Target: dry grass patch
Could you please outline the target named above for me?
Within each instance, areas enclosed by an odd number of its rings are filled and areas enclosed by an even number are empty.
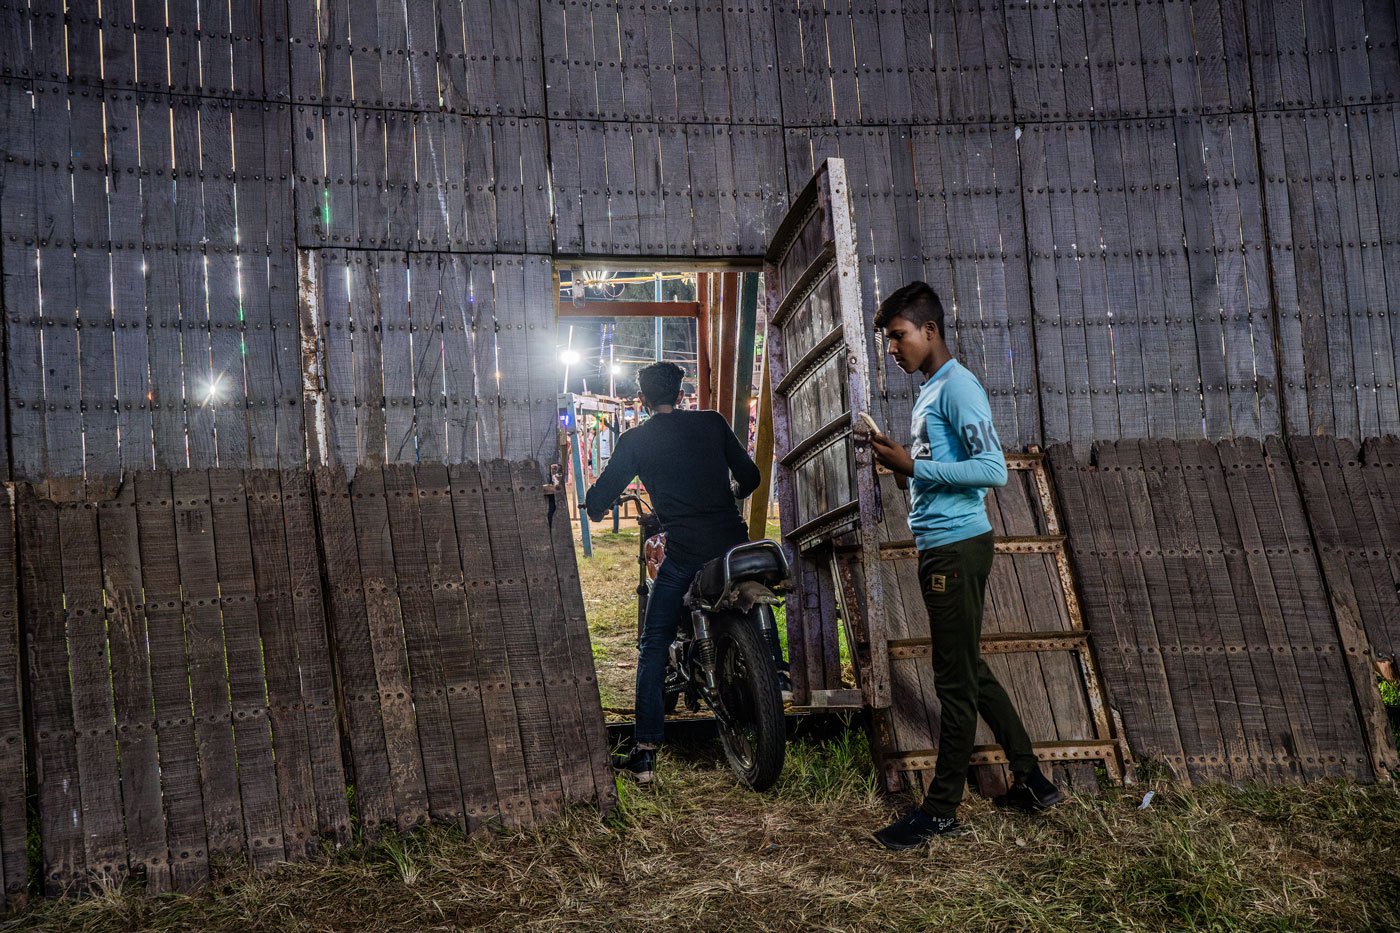
[[[483,832],[470,839],[447,827],[334,853],[257,878],[232,870],[211,890],[198,896],[147,898],[132,892],[37,906],[0,924],[0,930],[445,930],[466,928],[555,930],[855,930],[942,928],[959,930],[1206,929],[1239,930],[1400,929],[1400,800],[1392,788],[1334,784],[1278,789],[1205,788],[1186,792],[1162,786],[1149,810],[1136,810],[1143,788],[1078,798],[1035,820],[997,813],[983,800],[964,808],[975,832],[916,853],[890,854],[876,847],[867,835],[894,814],[894,804],[874,791],[863,737],[796,744],[782,782],[767,796],[738,790],[710,747],[668,753],[655,788],[622,787],[620,806],[606,821],[580,810],[549,826],[512,833]]]

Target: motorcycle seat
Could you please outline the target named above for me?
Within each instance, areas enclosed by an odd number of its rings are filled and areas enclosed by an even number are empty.
[[[770,587],[780,586],[788,580],[788,569],[781,548],[768,540],[737,545],[725,555],[707,562],[697,576],[695,583],[696,593],[706,601],[712,602],[723,597],[727,584],[753,580]],[[726,581],[726,560],[729,573]]]

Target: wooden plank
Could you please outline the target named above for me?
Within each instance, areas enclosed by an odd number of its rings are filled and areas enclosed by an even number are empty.
[[[480,458],[499,454],[503,446],[504,425],[502,402],[502,374],[498,361],[498,326],[496,318],[495,284],[493,280],[494,257],[472,257],[470,268],[470,291],[474,315],[472,319],[476,377],[478,421],[475,448]]]
[[[441,669],[455,762],[457,812],[470,832],[483,822],[499,818],[472,624],[468,610],[451,500],[451,485],[446,465],[439,463],[424,463],[415,470],[426,573],[440,654]]]
[[[1127,585],[1103,497],[1101,474],[1078,465],[1070,448],[1059,444],[1047,453],[1056,489],[1059,495],[1082,608],[1084,624],[1093,637],[1093,653],[1098,669],[1102,671],[1107,701],[1125,725],[1129,743],[1143,749],[1142,735],[1151,743],[1154,718],[1149,687],[1140,653],[1135,648],[1134,621],[1127,612]],[[1153,687],[1164,691],[1166,685],[1160,682]]]
[[[1268,263],[1271,304],[1276,310],[1277,355],[1281,381],[1278,388],[1281,428],[1292,433],[1307,433],[1308,417],[1307,389],[1302,348],[1302,315],[1299,307],[1290,213],[1290,195],[1281,115],[1275,114],[1260,114],[1257,126],[1257,146],[1265,223],[1264,232],[1269,246]]]
[[[42,554],[61,554],[58,505],[38,498],[28,484],[19,486],[17,506],[21,583],[24,605],[30,691],[27,709],[35,747],[34,769],[43,853],[43,891],[52,895],[75,890],[84,880],[86,863],[80,781],[74,780],[78,770],[61,567],[57,561],[41,559]]]
[[[664,255],[666,251],[665,201],[662,189],[663,171],[657,125],[634,123],[629,128],[633,150],[637,212],[637,231],[636,240],[639,252],[645,255]]]
[[[73,166],[74,308],[77,346],[75,356],[78,408],[81,413],[83,470],[89,477],[114,476],[119,470],[114,345],[111,230],[109,224],[108,193],[110,170],[104,144],[104,100],[97,95],[79,94],[71,97],[70,157]],[[70,27],[70,44],[75,36]],[[94,44],[97,31],[92,29]]]
[[[1282,695],[1298,725],[1309,724],[1303,739],[1296,729],[1293,738],[1299,749],[1299,766],[1305,779],[1338,772],[1326,767],[1326,757],[1336,744],[1327,699],[1316,689],[1320,680],[1318,660],[1309,653],[1292,650],[1309,643],[1305,615],[1297,604],[1301,598],[1296,582],[1290,579],[1289,558],[1278,553],[1279,539],[1285,537],[1263,450],[1256,443],[1238,442],[1230,446],[1228,467],[1237,465],[1239,482],[1246,487],[1251,510],[1236,512],[1246,548],[1251,553],[1255,584],[1261,588],[1270,641],[1283,647],[1282,656],[1292,661],[1291,668],[1279,675]],[[1222,446],[1222,460],[1228,451]]]
[[[1265,752],[1281,774],[1297,779],[1310,778],[1317,761],[1317,743],[1307,705],[1300,692],[1300,677],[1287,632],[1280,619],[1281,612],[1277,592],[1267,566],[1257,512],[1252,505],[1249,490],[1259,482],[1249,471],[1258,458],[1257,449],[1227,442],[1216,446],[1224,472],[1224,491],[1209,485],[1224,538],[1226,556],[1231,565],[1231,578],[1249,644],[1266,644],[1272,649],[1265,658],[1252,658],[1257,683],[1272,689],[1265,711],[1273,727],[1266,737]],[[1227,517],[1227,505],[1233,514]]]
[[[546,503],[540,480],[541,469],[535,461],[519,461],[510,467],[525,579],[544,686],[549,720],[552,726],[563,799],[566,804],[598,800],[598,794],[593,775],[584,720],[584,712],[576,686],[561,591],[546,513]]]
[[[189,658],[189,678],[210,855],[246,855],[243,810],[239,792],[236,748],[230,704],[227,637],[222,624],[208,476],[203,470],[178,472],[172,479],[174,512],[185,629]]]
[[[1119,433],[1125,437],[1151,436],[1148,427],[1148,398],[1140,333],[1142,325],[1141,304],[1148,297],[1135,291],[1135,273],[1142,262],[1134,263],[1129,228],[1128,185],[1123,156],[1123,137],[1118,123],[1093,125],[1090,130],[1096,166],[1096,176],[1100,181],[1099,196],[1103,243],[1106,251],[1104,271],[1106,280],[1105,306],[1110,316],[1104,326],[1110,339]]]
[[[442,361],[446,425],[445,447],[442,459],[448,463],[468,459],[475,454],[477,413],[475,393],[475,372],[472,341],[476,307],[472,299],[470,268],[462,257],[445,257],[438,267],[439,315],[442,331],[443,357]]]
[[[1083,305],[1085,347],[1088,353],[1089,405],[1095,437],[1133,436],[1120,428],[1120,391],[1116,383],[1116,347],[1109,334],[1109,320],[1099,309],[1108,309],[1107,276],[1102,239],[1102,224],[1096,180],[1099,168],[1095,163],[1091,124],[1073,124],[1067,127],[1066,144],[1069,160],[1074,237]]]
[[[1353,610],[1333,615],[1323,603],[1324,583],[1288,453],[1280,439],[1265,440],[1265,450],[1284,537],[1274,549],[1291,562],[1292,573],[1284,584],[1299,591],[1293,609],[1307,620],[1296,628],[1315,647],[1312,655],[1317,665],[1317,680],[1310,680],[1305,673],[1304,686],[1327,698],[1328,730],[1334,744],[1325,750],[1327,772],[1356,780],[1372,780],[1365,721],[1366,701],[1374,698],[1371,685],[1374,672],[1365,661],[1357,665],[1359,645],[1350,638],[1357,634],[1354,604],[1345,608]],[[1351,692],[1340,689],[1343,684],[1350,684]]]
[[[28,761],[26,750],[21,653],[25,649],[20,630],[19,568],[16,561],[15,498],[8,493],[0,502],[0,686],[0,746],[5,750],[0,762],[0,904],[11,899],[22,900],[29,887],[28,832]],[[149,837],[143,825],[127,820],[132,857],[144,860],[151,852],[144,844]],[[159,872],[151,872],[153,888],[159,888]],[[135,808],[138,795],[133,787],[129,805]],[[155,811],[159,814],[159,798],[157,789]],[[149,794],[138,799],[149,800]]]
[[[527,235],[525,210],[526,196],[522,188],[521,160],[524,156],[521,120],[502,118],[493,122],[493,135],[496,182],[495,196],[497,228],[496,249],[507,252],[524,252]]]
[[[235,162],[232,117],[235,109],[227,102],[204,102],[200,108],[200,162],[204,175],[200,189],[205,213],[205,254],[206,301],[209,331],[209,359],[203,384],[196,387],[194,398],[212,411],[218,464],[228,467],[243,467],[249,464],[250,442],[250,394],[245,370],[246,320],[241,258],[238,254],[241,232],[251,240],[258,228],[249,222],[240,227],[233,171]]]
[[[550,169],[546,127],[543,120],[527,119],[520,121],[521,144],[520,181],[524,203],[525,232],[524,251],[531,253],[549,253],[553,250],[550,229],[549,173]]]
[[[8,79],[0,84],[4,107],[4,121],[0,125],[0,145],[8,156],[0,166],[0,223],[5,233],[3,292],[5,307],[5,355],[9,398],[6,402],[6,427],[11,441],[5,463],[16,477],[37,480],[44,475],[46,443],[43,406],[43,368],[39,320],[38,241],[39,236],[38,189],[41,183],[40,173],[28,164],[35,159],[34,114],[28,84]]]
[[[176,172],[175,199],[176,270],[179,296],[179,351],[182,368],[183,400],[186,425],[185,447],[188,451],[188,464],[195,469],[207,469],[217,463],[216,426],[209,388],[213,379],[211,355],[211,324],[204,244],[208,239],[209,228],[200,190],[200,144],[201,120],[197,101],[173,97],[172,111],[174,167]],[[172,60],[176,53],[172,45]]]
[[[556,493],[553,510],[549,513],[550,535],[552,540],[553,556],[564,614],[572,681],[575,691],[595,789],[597,805],[606,813],[616,803],[616,787],[609,760],[609,741],[601,709],[595,664],[585,613],[577,562],[567,508],[561,508],[565,500]]]
[[[607,206],[609,218],[609,239],[607,244],[609,252],[633,254],[640,252],[639,207],[632,138],[630,125],[623,123],[606,123],[602,132],[606,152]]]
[[[311,768],[311,788],[314,792],[316,830],[322,838],[340,846],[350,842],[350,819],[346,791],[347,783],[342,754],[342,727],[332,669],[333,659],[343,658],[337,638],[334,655],[330,643],[328,611],[335,606],[333,599],[328,607],[322,588],[322,564],[317,540],[324,542],[326,580],[331,581],[332,555],[338,560],[337,570],[343,569],[345,558],[343,537],[339,543],[316,533],[311,477],[304,468],[280,470],[280,493],[285,549],[291,593],[297,664]],[[363,795],[376,791],[374,760],[356,759],[356,801],[359,808]],[[363,704],[352,706],[347,690],[345,707],[352,717],[363,719]],[[344,534],[334,520],[320,527]]]
[[[1378,436],[1385,430],[1380,411],[1379,367],[1393,367],[1393,362],[1377,362],[1371,324],[1374,317],[1373,305],[1368,294],[1364,256],[1365,242],[1360,239],[1360,201],[1367,200],[1369,193],[1361,187],[1370,177],[1369,169],[1363,173],[1360,168],[1369,158],[1356,142],[1357,131],[1364,128],[1364,120],[1345,112],[1338,112],[1328,123],[1331,150],[1336,178],[1338,233],[1334,253],[1342,262],[1343,325],[1349,334],[1356,384],[1353,388],[1360,437]]]
[[[275,772],[262,778],[275,788],[280,833],[286,856],[293,859],[307,856],[317,847],[316,802],[305,712],[300,688],[293,600],[281,501],[280,477],[275,470],[256,470],[243,473],[254,602],[266,688],[267,712]],[[221,551],[230,549],[223,520],[216,511]],[[211,490],[218,501],[219,492],[212,488],[219,478],[211,475]],[[220,573],[226,575],[228,568],[221,558]],[[248,788],[255,793],[264,793],[260,788]]]
[[[353,374],[353,402],[355,409],[355,452],[348,462],[369,465],[379,465],[386,461],[387,433],[384,404],[384,375],[382,359],[382,329],[383,297],[379,271],[380,264],[393,265],[395,255],[376,252],[351,252],[349,256],[350,319]]]
[[[1221,259],[1216,255],[1209,208],[1220,200],[1210,198],[1210,166],[1205,161],[1205,148],[1218,140],[1201,118],[1179,118],[1176,123],[1182,213],[1185,220],[1185,242],[1194,324],[1199,352],[1201,390],[1204,406],[1204,431],[1211,440],[1231,434],[1227,326],[1224,319],[1226,294],[1221,289],[1237,284],[1226,278],[1222,284],[1220,272]]]
[[[350,749],[347,777],[355,792],[354,799],[362,833],[371,838],[397,825],[397,803],[391,773],[385,734],[385,718],[380,715],[381,698],[369,628],[349,487],[341,468],[315,470],[315,501],[329,594],[329,609],[336,661],[336,689],[346,709]],[[323,806],[318,794],[318,810]]]
[[[581,252],[584,242],[581,183],[580,174],[580,156],[577,143],[577,129],[575,123],[555,120],[550,122],[548,135],[552,189],[554,246],[559,253],[572,254]],[[658,211],[662,202],[658,196]]]
[[[1152,173],[1157,231],[1166,309],[1186,308],[1192,301],[1190,272],[1187,254],[1180,246],[1184,227],[1181,192],[1182,174],[1179,160],[1167,157],[1175,152],[1175,137],[1172,124],[1162,121],[1148,123],[1149,162]],[[1164,316],[1165,327],[1148,329],[1143,352],[1167,354],[1170,364],[1171,387],[1176,422],[1175,437],[1192,437],[1200,432],[1203,419],[1201,354],[1195,329],[1190,318],[1178,312]]]
[[[250,863],[257,870],[264,870],[287,858],[278,800],[278,783],[275,769],[267,681],[264,671],[266,650],[259,631],[258,602],[246,493],[242,471],[219,469],[210,471],[208,479],[220,607],[226,646],[228,688],[231,701],[238,784],[243,805],[243,829]]]
[[[412,322],[409,306],[410,272],[406,255],[396,254],[379,256],[376,271],[378,298],[378,325],[375,330],[381,350],[383,411],[387,448],[386,463],[417,461],[415,413],[414,351],[410,329]]]
[[[1160,575],[1156,563],[1147,561],[1148,535],[1144,531],[1140,538],[1142,500],[1129,491],[1135,487],[1118,461],[1116,448],[1109,444],[1099,444],[1096,449],[1103,503],[1108,517],[1108,526],[1122,561],[1120,565],[1126,591],[1128,619],[1140,620],[1133,640],[1120,642],[1120,647],[1139,643],[1145,646],[1142,660],[1146,689],[1156,694],[1152,706],[1171,711],[1171,716],[1156,717],[1142,723],[1144,752],[1151,750],[1163,756],[1176,777],[1189,780],[1191,771],[1187,766],[1188,749],[1193,752],[1196,739],[1193,728],[1188,728],[1189,714],[1177,709],[1177,698],[1181,696],[1183,705],[1190,703],[1189,692],[1183,693],[1178,672],[1174,666],[1169,670],[1162,640],[1159,636],[1154,605],[1160,605]]]
[[[284,224],[269,225],[269,211],[285,210],[285,198],[268,199],[276,185],[268,179],[284,174],[286,167],[275,162],[277,148],[269,148],[266,130],[279,131],[274,113],[258,108],[236,107],[232,113],[232,157],[237,168],[238,214],[239,231],[232,318],[229,335],[236,337],[237,372],[232,374],[246,406],[244,427],[247,465],[257,467],[271,467],[277,464],[279,441],[277,423],[282,399],[287,397],[277,347],[277,330],[272,308],[273,296],[269,278],[269,234],[281,253]],[[232,421],[231,412],[220,411],[224,421]]]
[[[459,823],[463,817],[463,802],[442,657],[443,644],[438,630],[419,508],[420,493],[414,481],[413,468],[405,463],[385,467],[383,479],[396,582],[412,684],[413,714],[416,721],[429,814],[433,819]]]
[[[1378,423],[1374,429],[1366,433],[1378,435],[1393,432],[1400,423],[1400,397],[1393,388],[1396,382],[1396,350],[1388,323],[1374,314],[1374,309],[1385,306],[1387,301],[1387,276],[1378,246],[1382,241],[1381,190],[1388,182],[1378,177],[1378,167],[1394,160],[1394,154],[1373,153],[1372,141],[1379,118],[1384,120],[1384,125],[1393,126],[1393,122],[1385,112],[1368,111],[1348,121],[1353,166],[1352,177],[1356,184],[1355,241],[1362,251],[1359,259],[1367,313],[1365,324],[1356,323],[1367,329],[1372,357],[1367,363],[1372,375]],[[1354,254],[1349,254],[1349,261],[1357,260]]]
[[[205,818],[204,789],[201,782],[192,709],[190,658],[182,609],[174,503],[169,473],[135,473],[136,512],[139,532],[141,580],[144,597],[153,704],[160,759],[159,778],[166,816],[172,888],[178,891],[189,890],[207,880],[209,856]]]
[[[413,386],[414,431],[417,445],[416,459],[441,461],[445,459],[445,402],[443,384],[444,297],[439,293],[445,278],[445,263],[451,261],[449,256],[409,256],[411,362]]]
[[[1377,693],[1371,686],[1375,675],[1371,659],[1373,652],[1363,633],[1365,618],[1379,616],[1381,597],[1377,592],[1377,583],[1365,561],[1352,559],[1353,548],[1345,546],[1361,544],[1360,555],[1366,555],[1375,541],[1374,519],[1362,480],[1357,475],[1356,447],[1350,442],[1318,438],[1298,439],[1289,443],[1289,454],[1299,481],[1298,493],[1318,548],[1318,561],[1340,638],[1339,643],[1351,683],[1364,744],[1371,759],[1352,762],[1349,772],[1365,774],[1368,769],[1355,765],[1371,764],[1370,772],[1383,773],[1396,765],[1393,737]],[[1387,571],[1379,588],[1387,591],[1394,603],[1394,586]]]
[[[388,505],[382,469],[363,468],[358,471],[350,492],[364,596],[369,644],[379,692],[379,699],[398,828],[401,832],[426,823],[429,815],[424,766],[404,638],[404,625],[393,555]]]
[[[456,532],[466,587],[466,605],[471,621],[483,705],[500,822],[508,827],[532,823],[531,788],[527,778],[520,719],[517,714],[496,575],[493,565],[494,544],[488,531],[483,478],[475,462],[453,465],[450,470]],[[491,818],[491,808],[484,807],[484,817]]]
[[[1190,638],[1193,651],[1199,646],[1204,650],[1189,660],[1202,675],[1213,702],[1201,718],[1203,722],[1209,717],[1211,731],[1207,734],[1217,743],[1211,755],[1222,758],[1216,770],[1229,774],[1236,780],[1246,780],[1250,775],[1248,761],[1251,751],[1245,741],[1245,731],[1236,685],[1228,664],[1224,638],[1220,635],[1221,618],[1214,604],[1208,587],[1193,587],[1182,594],[1190,605],[1184,617],[1183,636]],[[1190,515],[1183,509],[1159,508],[1159,525],[1169,537],[1168,553],[1176,553],[1170,560],[1178,569],[1175,579],[1204,577],[1205,573],[1200,533]],[[1190,502],[1188,487],[1195,486],[1195,477],[1185,478],[1179,446],[1176,442],[1159,441],[1152,445],[1155,450],[1154,460],[1162,465],[1159,482],[1166,494],[1161,501]]]
[[[587,252],[610,252],[612,241],[608,215],[610,190],[607,178],[606,156],[607,132],[604,123],[577,123],[580,168],[583,234]]]
[[[323,455],[328,463],[354,464],[358,458],[358,445],[356,435],[355,362],[352,342],[354,333],[351,312],[351,284],[350,257],[343,251],[332,249],[318,253],[320,281],[318,287],[322,332],[319,336],[323,347],[324,385],[328,400],[326,450]],[[357,278],[363,278],[363,272],[357,272]]]
[[[85,883],[121,885],[127,877],[127,841],[123,824],[117,748],[98,535],[96,506],[88,501],[61,503],[57,511],[58,549],[52,553],[59,557],[62,578],[72,724],[75,736],[76,770],[60,779],[77,784],[81,803],[81,829],[84,855],[81,876]]]
[[[354,246],[387,250],[402,232],[395,220],[405,198],[399,177],[391,178],[391,172],[398,172],[400,167],[391,168],[386,153],[387,140],[398,133],[398,115],[392,112],[366,108],[351,111],[348,120],[351,148],[349,162],[351,185],[350,199],[354,206],[354,229],[342,228],[341,241]],[[333,216],[332,230],[338,226]]]
[[[665,253],[669,255],[693,255],[695,251],[690,156],[686,133],[683,127],[663,124],[659,129],[659,137],[661,168],[661,196],[664,204],[665,224]]]
[[[1047,443],[1070,440],[1068,383],[1054,254],[1054,233],[1052,228],[1048,193],[1049,179],[1046,157],[1047,130],[1029,125],[1022,134],[1022,173],[1020,186],[1026,199],[1025,214],[1029,269],[1030,305],[1036,312],[1034,322],[1036,366],[1041,398],[1042,429]],[[925,233],[925,253],[929,252],[929,238]]]
[[[532,811],[537,820],[559,812],[563,802],[559,762],[551,729],[549,708],[537,634],[532,624],[522,538],[513,497],[513,482],[507,462],[495,459],[483,473],[482,491],[501,616],[501,626],[526,769]]]
[[[1208,652],[1206,662],[1216,696],[1226,696],[1224,705],[1217,704],[1227,745],[1233,737],[1244,752],[1232,754],[1231,771],[1236,779],[1276,779],[1281,773],[1273,767],[1268,750],[1269,723],[1249,654],[1241,649],[1248,643],[1236,603],[1224,546],[1214,510],[1211,486],[1220,489],[1222,476],[1214,448],[1205,441],[1177,444],[1171,454],[1180,459],[1181,471],[1169,477],[1191,505],[1191,517],[1181,516],[1189,537],[1191,518],[1200,541],[1200,551],[1207,586],[1197,603],[1201,635]],[[1232,730],[1237,722],[1240,731],[1237,737]],[[1227,710],[1239,714],[1226,719]]]
[[[56,87],[35,86],[34,154],[40,167],[38,180],[39,292],[45,377],[42,392],[46,426],[46,473],[56,477],[76,476],[82,473],[80,366],[77,333],[77,285],[72,243],[75,229],[75,210],[81,215],[92,208],[75,205],[71,194],[74,172],[72,117],[66,94]]]

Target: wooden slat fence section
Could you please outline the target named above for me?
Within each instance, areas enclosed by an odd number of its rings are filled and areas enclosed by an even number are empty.
[[[256,869],[308,854],[322,837],[348,842],[338,726],[331,697],[305,703],[302,691],[329,662],[322,633],[319,658],[299,655],[292,609],[307,598],[290,590],[288,543],[276,472],[221,470],[132,474],[113,487],[90,486],[86,497],[57,502],[20,483],[18,539],[30,657],[28,690],[44,787],[39,816],[46,890],[57,893],[140,878],[148,891],[189,890],[207,880],[211,854],[246,858]],[[6,807],[0,843],[10,893],[22,890],[24,859],[8,846],[17,816]],[[324,632],[318,587],[313,610],[316,627]],[[310,509],[304,495],[286,511]],[[311,752],[325,745],[331,756]]]
[[[361,834],[408,829],[432,819],[474,829],[486,822],[526,825],[577,803],[611,807],[614,793],[593,664],[566,524],[553,523],[537,463],[495,461],[485,470],[431,464],[362,469],[352,483],[337,469],[316,470],[314,498],[307,470],[223,470],[130,474],[117,486],[90,486],[86,495],[57,502],[29,484],[17,484],[16,524],[0,545],[0,622],[8,618],[11,637],[0,643],[0,664],[18,673],[21,623],[28,653],[28,681],[0,706],[0,739],[9,751],[0,786],[0,862],[6,899],[24,894],[29,880],[23,712],[32,723],[45,891],[63,894],[139,878],[148,891],[189,890],[206,882],[214,857],[244,859],[258,870],[352,839],[351,803]],[[341,722],[350,740],[342,763]]]
[[[1394,759],[1374,729],[1381,713],[1356,615],[1357,595],[1375,591],[1351,588],[1359,573],[1348,570],[1333,513],[1320,525],[1318,509],[1328,501],[1319,468],[1328,456],[1301,439],[1295,442],[1294,461],[1280,443],[1128,441],[1095,446],[1093,466],[1082,466],[1065,446],[1050,451],[1055,481],[1065,504],[1071,552],[1085,591],[1085,619],[1111,695],[1134,750],[1185,780],[1272,781],[1345,777],[1369,781]],[[1330,483],[1365,483],[1354,461]],[[1313,532],[1324,551],[1314,552]]]
[[[350,713],[350,763],[361,827],[373,835],[390,823],[405,830],[430,818],[474,826],[491,820],[520,826],[558,814],[566,803],[610,801],[611,784],[592,747],[601,741],[601,714],[592,680],[591,653],[570,646],[587,635],[565,611],[537,464],[494,461],[485,469],[463,464],[450,483],[442,465],[362,468],[348,485],[339,471],[317,471],[317,497],[333,599],[330,605],[337,663]],[[580,680],[579,665],[586,658],[588,681]]]
[[[1329,438],[1294,437],[1288,445],[1297,472],[1302,503],[1317,546],[1322,577],[1335,616],[1362,723],[1372,752],[1372,766],[1379,774],[1400,766],[1385,709],[1373,684],[1376,661],[1379,657],[1393,657],[1400,630],[1400,599],[1394,572],[1397,519],[1389,500],[1398,447],[1393,438],[1369,442],[1364,453],[1353,442]]]

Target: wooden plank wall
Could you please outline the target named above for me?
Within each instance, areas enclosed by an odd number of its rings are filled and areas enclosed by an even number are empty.
[[[289,690],[288,669],[230,669],[222,694],[182,698],[178,674],[257,634],[275,604],[309,637],[322,595],[295,583],[324,547],[322,522],[287,523],[285,488],[310,488],[306,467],[381,478],[389,540],[361,539],[350,508],[339,559],[412,553],[431,520],[394,527],[389,468],[430,466],[542,459],[555,443],[553,255],[725,258],[760,254],[789,201],[824,156],[843,156],[851,176],[866,311],[901,283],[922,276],[945,295],[956,350],[985,381],[1006,444],[1113,441],[1125,436],[1188,440],[1323,434],[1349,441],[1400,433],[1396,319],[1400,57],[1394,3],[1228,0],[1027,3],[675,2],[264,0],[193,5],[146,2],[95,10],[54,0],[2,0],[0,14],[0,262],[4,311],[3,475],[21,486],[14,559],[25,584],[29,683],[61,691],[24,710],[62,738],[31,753],[35,765],[103,776],[111,755],[100,733],[148,699],[186,790],[143,789],[116,827],[94,813],[96,836],[54,830],[54,884],[81,863],[185,877],[216,852],[239,845],[263,859],[296,844],[307,819],[249,824],[238,783],[196,798],[202,762],[246,754],[279,770],[277,719],[183,722],[176,709],[252,703],[258,676]],[[151,670],[147,686],[61,678],[69,630],[98,646],[91,620],[111,617],[109,563],[149,592],[138,604],[151,644],[100,641],[109,659],[125,650]],[[1374,516],[1311,512],[1319,540],[1354,521],[1368,554],[1321,560],[1333,613],[1349,611],[1348,580],[1364,634],[1383,641],[1384,495],[1370,495]],[[389,579],[360,576],[364,637],[390,631],[422,579],[399,570]],[[881,425],[902,432],[916,387],[904,375],[876,363]],[[1303,467],[1351,455],[1326,449],[1296,455],[1310,503],[1338,477]],[[12,891],[15,812],[0,789],[0,863]],[[564,539],[553,537],[565,618],[581,619]],[[209,570],[252,563],[252,589],[211,590]],[[551,808],[552,777],[527,770],[517,799]],[[1384,445],[1369,446],[1345,481],[1386,475]],[[255,543],[282,530],[291,590]],[[1351,738],[1318,737],[1338,768],[1359,767]],[[151,744],[129,731],[120,766],[149,761]],[[1176,618],[1172,594],[1160,591],[1148,618]],[[392,821],[420,813],[417,799],[393,802]],[[1270,535],[1279,498],[1249,526]],[[1303,666],[1331,663],[1319,634]],[[339,825],[317,796],[317,827]],[[26,550],[41,545],[63,559],[45,562]],[[90,807],[112,789],[95,776]],[[422,761],[424,807],[435,806]],[[213,483],[245,484],[220,499]],[[0,742],[23,741],[0,721]]]
[[[1296,442],[1294,460],[1281,440],[1217,442],[1125,441],[1095,445],[1091,466],[1084,466],[1063,446],[1050,450],[1055,483],[1064,505],[1075,568],[1081,582],[1085,617],[1104,678],[1135,750],[1181,779],[1278,782],[1338,777],[1369,780],[1395,767],[1396,753],[1375,686],[1370,647],[1359,627],[1357,605],[1372,627],[1384,632],[1372,583],[1385,558],[1371,526],[1368,549],[1340,537],[1318,471],[1336,464],[1331,440]],[[1357,461],[1351,460],[1332,483],[1363,480]],[[1373,499],[1350,500],[1369,507]]]
[[[343,469],[145,471],[83,497],[58,502],[30,483],[17,485],[18,556],[8,543],[0,554],[0,618],[11,630],[0,651],[11,694],[0,706],[0,740],[8,749],[0,782],[0,865],[8,897],[25,892],[29,882],[17,620],[22,610],[28,662],[24,698],[30,728],[44,892],[61,894],[139,878],[151,892],[196,888],[219,861],[237,857],[258,870],[335,845],[436,821],[464,827],[532,825],[576,804],[610,805],[614,792],[572,545],[563,521],[551,526],[536,463],[495,460],[484,464],[364,467],[350,483]]]
[[[320,567],[314,546],[312,500],[304,472],[219,470],[129,473],[119,484],[85,498],[55,502],[29,484],[18,484],[18,562],[28,647],[27,709],[33,731],[44,890],[51,894],[139,876],[150,890],[188,889],[206,879],[213,860],[239,855],[258,868],[313,852],[323,839],[346,843],[350,833],[329,647],[322,612]]]
[[[719,258],[760,254],[788,202],[825,155],[841,155],[852,175],[866,307],[909,279],[923,276],[946,297],[956,350],[986,382],[1003,438],[1010,444],[1319,433],[1359,439],[1400,430],[1391,292],[1400,273],[1395,254],[1397,27],[1392,3],[1270,4],[1249,0],[955,4],[703,3],[438,2],[385,9],[357,0],[230,3],[201,13],[144,3],[99,17],[49,0],[4,3],[0,68],[5,100],[3,194],[9,434],[17,477],[116,475],[123,469],[296,466],[307,445],[295,268],[299,247],[375,276],[350,277],[345,302],[389,300],[364,339],[381,363],[379,391],[347,395],[350,406],[383,408],[385,460],[542,457],[554,405],[529,367],[452,369],[442,321],[435,338],[414,311],[437,295],[454,308],[488,269],[495,312],[489,332],[507,359],[553,357],[549,276],[528,274],[534,258],[557,254]],[[879,367],[883,420],[901,431],[915,389],[902,373]],[[312,452],[315,463],[377,463],[378,429]],[[449,272],[434,294],[419,294],[418,266]],[[427,360],[442,342],[443,391]]]

